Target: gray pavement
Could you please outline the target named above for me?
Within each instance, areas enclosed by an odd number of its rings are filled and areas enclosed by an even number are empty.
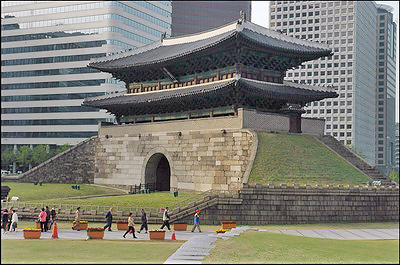
[[[286,230],[260,229],[256,229],[259,231],[285,234],[303,236],[307,237],[324,238],[334,239],[349,240],[359,240],[394,239],[399,239],[399,229],[313,229],[307,230],[303,229],[299,230],[294,229]]]
[[[299,236],[319,238],[326,238],[344,240],[371,240],[394,239],[399,239],[399,229],[308,229],[290,229],[284,230],[262,229],[257,229],[246,226],[240,226],[222,234],[215,234],[214,231],[193,232],[187,231],[175,231],[176,239],[186,241],[182,246],[163,263],[166,264],[201,264],[203,259],[210,254],[210,251],[215,247],[215,243],[218,238],[228,240],[234,236],[238,236],[242,233],[248,230],[285,234]],[[103,240],[122,240],[126,241],[141,240],[149,240],[149,234],[143,233],[136,233],[137,239],[132,238],[132,234],[128,234],[125,240],[122,236],[126,232],[114,230],[112,232],[106,231]],[[88,238],[85,230],[80,231],[76,231],[64,229],[58,229],[59,240],[84,240]],[[5,233],[1,232],[1,239],[23,239],[22,228],[15,232],[9,232]],[[43,232],[40,240],[51,240],[52,232]],[[166,231],[165,240],[172,240],[172,231]]]

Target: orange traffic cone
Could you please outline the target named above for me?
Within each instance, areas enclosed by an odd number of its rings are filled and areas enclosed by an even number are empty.
[[[52,234],[52,239],[58,239],[58,230],[56,222],[54,222]]]
[[[172,235],[172,239],[170,240],[176,240],[175,232],[173,229]]]

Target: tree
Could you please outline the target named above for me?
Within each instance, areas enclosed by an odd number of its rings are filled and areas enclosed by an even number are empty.
[[[9,165],[16,161],[16,154],[14,150],[12,149],[5,149],[7,150],[2,150],[1,155],[1,168],[8,170],[9,170]]]
[[[72,146],[68,144],[64,144],[64,145],[58,147],[56,151],[56,154],[58,154],[65,151],[66,150],[70,149]]]
[[[28,170],[31,166],[32,156],[32,151],[30,147],[26,145],[24,145],[19,148],[16,153],[16,158],[18,165],[18,167],[24,171]]]
[[[42,163],[48,159],[50,158],[49,150],[48,146],[44,145],[37,145],[32,151],[32,161],[34,166],[36,166]]]

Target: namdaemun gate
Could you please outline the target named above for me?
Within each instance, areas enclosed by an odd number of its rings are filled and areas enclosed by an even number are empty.
[[[95,183],[116,186],[148,185],[162,191],[185,191],[232,190],[239,189],[247,182],[257,150],[257,131],[271,132],[324,135],[324,120],[301,117],[307,103],[337,96],[332,88],[313,86],[284,81],[286,70],[297,68],[304,62],[333,54],[326,44],[297,39],[254,24],[241,17],[238,21],[205,32],[172,38],[161,37],[159,41],[137,49],[91,60],[88,66],[111,74],[115,78],[125,82],[127,91],[85,99],[83,105],[106,110],[116,116],[116,123],[102,123],[99,127],[95,158]]]

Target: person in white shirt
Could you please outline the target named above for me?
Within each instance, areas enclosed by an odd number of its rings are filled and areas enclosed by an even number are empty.
[[[12,232],[15,232],[17,227],[18,220],[18,216],[16,212],[16,210],[13,210],[12,218],[11,220],[11,224]]]
[[[170,220],[169,211],[168,207],[166,207],[164,212],[163,215],[163,223],[161,227],[159,228],[162,229],[166,226],[167,227],[169,231],[171,231],[169,221]]]

